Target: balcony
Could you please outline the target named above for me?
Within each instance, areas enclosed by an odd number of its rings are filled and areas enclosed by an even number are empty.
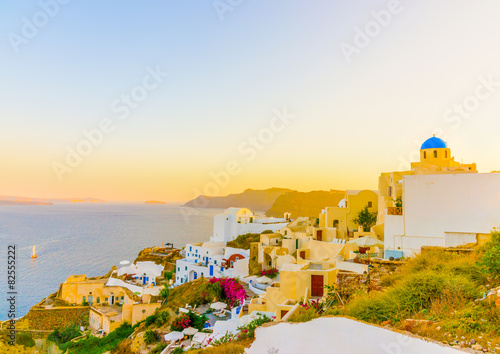
[[[402,207],[388,207],[387,210],[387,215],[402,215]]]

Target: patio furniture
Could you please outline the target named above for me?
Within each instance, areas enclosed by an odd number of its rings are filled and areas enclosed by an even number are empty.
[[[191,336],[196,335],[194,334],[198,333],[198,329],[191,327],[187,327],[189,328],[185,328],[182,333],[186,335]]]
[[[184,334],[181,332],[176,331],[172,331],[164,336],[164,339],[167,341],[176,341],[181,339],[184,338]]]
[[[217,303],[212,303],[210,306],[210,308],[217,310],[222,310],[226,308],[227,306],[227,304],[222,302],[215,302]]]
[[[256,281],[261,284],[270,284],[274,281],[273,280],[266,276],[262,276],[258,278],[257,277]]]

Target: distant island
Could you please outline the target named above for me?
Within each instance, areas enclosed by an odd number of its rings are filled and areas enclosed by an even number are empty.
[[[166,204],[166,202],[160,201],[146,201],[145,204]]]
[[[325,206],[337,206],[341,199],[344,198],[345,191],[339,190],[321,191],[301,192],[294,190],[282,188],[271,188],[264,190],[256,190],[248,189],[241,193],[217,197],[206,196],[202,195],[184,204],[185,207],[204,208],[224,208],[244,206],[255,211],[265,211],[266,215],[272,217],[282,217],[285,212],[290,212],[294,215],[317,217]]]
[[[0,196],[0,205],[52,205],[55,203],[102,203],[107,202],[101,199],[91,198],[36,198],[30,197],[10,196]]]

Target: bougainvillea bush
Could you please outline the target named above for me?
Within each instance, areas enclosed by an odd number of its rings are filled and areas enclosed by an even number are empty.
[[[221,295],[220,301],[227,303],[230,308],[243,304],[246,298],[246,292],[242,285],[236,279],[232,278],[212,278],[209,280],[209,284],[213,284],[214,286],[218,287],[218,283],[222,289],[223,293]]]
[[[272,269],[263,270],[260,272],[261,276],[267,276],[267,277],[272,279],[276,277],[278,274],[278,270],[275,268],[270,268]]]
[[[192,311],[188,311],[190,312],[178,316],[173,322],[171,326],[171,331],[182,331],[186,328],[191,327],[201,330],[204,328],[205,323],[209,318],[205,315],[199,315]]]

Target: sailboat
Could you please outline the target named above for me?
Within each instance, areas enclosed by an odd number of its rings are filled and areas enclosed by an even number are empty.
[[[35,251],[35,246],[34,244],[31,258],[34,259],[34,258],[38,258],[38,257]]]

